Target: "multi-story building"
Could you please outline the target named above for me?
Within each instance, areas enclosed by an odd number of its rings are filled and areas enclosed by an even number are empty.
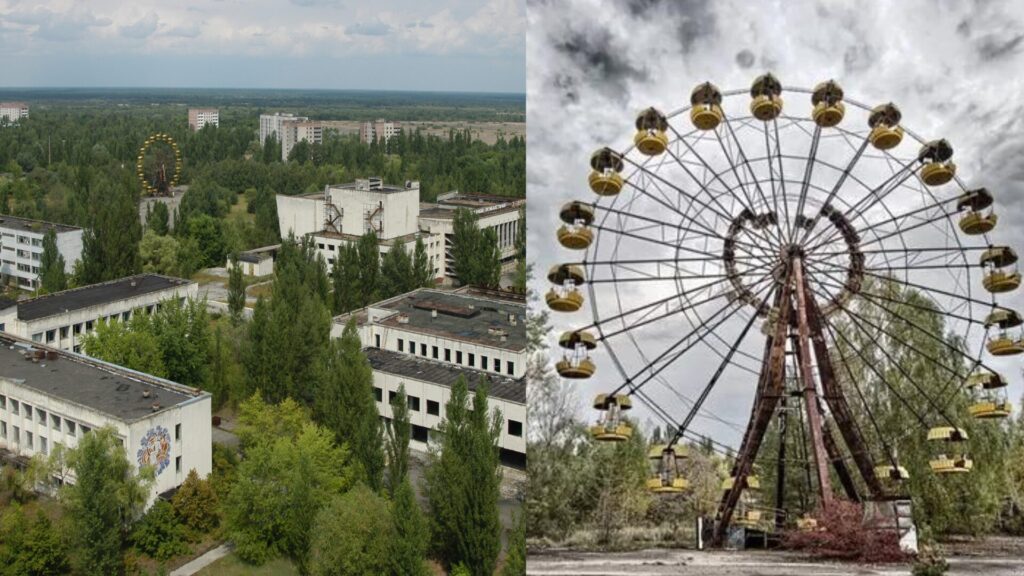
[[[473,391],[482,381],[487,383],[490,408],[499,410],[504,420],[499,441],[502,459],[508,465],[522,468],[525,464],[526,389],[526,362],[525,298],[507,293],[462,287],[454,291],[419,289],[335,318],[331,337],[339,337],[350,320],[355,319],[364,348],[373,370],[374,388],[378,411],[385,420],[391,419],[391,400],[404,384],[412,426],[412,448],[427,451],[432,435],[444,417],[452,386],[462,376]]]
[[[372,122],[368,121],[361,124],[359,134],[360,141],[366,144],[370,144],[376,140],[383,143],[387,143],[391,137],[400,133],[402,129],[400,123],[396,122],[387,121],[382,118]]]
[[[31,290],[38,287],[40,262],[42,257],[44,236],[52,229],[56,231],[56,245],[65,262],[65,271],[71,273],[76,262],[81,258],[83,229],[78,227],[21,218],[0,214],[0,280],[7,282],[15,281],[20,288]]]
[[[137,312],[151,312],[168,300],[183,300],[197,297],[198,284],[193,281],[150,273],[146,273],[115,280],[72,289],[14,303],[10,303],[0,311],[0,331],[66,351],[81,352],[81,337],[94,331],[100,321],[120,320],[127,321]]]
[[[279,112],[271,115],[265,114],[260,116],[260,143],[264,143],[269,136],[273,134],[281,146],[282,160],[286,161],[293,147],[299,142],[304,140],[312,144],[322,143],[323,133],[323,127],[322,123],[311,121],[306,117],[296,116],[292,114]]]
[[[480,228],[493,228],[498,236],[504,271],[511,272],[514,268],[516,247],[525,200],[454,192],[442,195],[433,203],[419,203],[419,182],[411,181],[402,186],[385,185],[380,178],[371,178],[347,184],[326,186],[324,193],[292,196],[277,195],[277,207],[282,238],[294,233],[296,238],[310,237],[331,268],[341,246],[354,242],[372,229],[377,233],[382,255],[398,244],[403,244],[411,254],[418,237],[424,244],[437,281],[456,280],[451,251],[454,231],[453,222],[457,208],[464,208],[475,212]]]
[[[194,132],[200,130],[205,126],[209,124],[219,128],[219,110],[215,108],[190,108],[188,112],[189,129]]]
[[[0,450],[5,460],[23,464],[37,454],[46,455],[59,446],[74,448],[83,436],[101,427],[112,426],[133,467],[152,466],[156,475],[149,501],[179,486],[193,468],[203,478],[212,470],[211,395],[203,391],[110,364],[30,342],[4,334],[0,336]],[[75,482],[74,470],[56,472],[58,482]]]
[[[0,124],[5,120],[11,124],[16,124],[23,118],[29,117],[29,106],[23,102],[0,102]]]

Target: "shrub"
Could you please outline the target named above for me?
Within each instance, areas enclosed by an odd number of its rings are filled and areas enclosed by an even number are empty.
[[[162,500],[158,500],[138,524],[132,534],[131,540],[138,550],[158,560],[166,560],[178,555],[188,553],[189,549],[187,544],[184,526],[179,523],[171,504]]]
[[[468,567],[464,564],[460,563],[452,567],[449,576],[472,576],[472,574]]]
[[[938,547],[924,545],[921,549],[912,567],[912,576],[943,576],[947,571],[949,566]]]
[[[200,479],[196,471],[192,469],[174,497],[172,502],[174,510],[181,522],[191,529],[201,533],[206,533],[216,527],[219,521],[218,512],[218,498],[208,480]]]
[[[806,551],[814,557],[872,563],[898,562],[907,560],[907,555],[900,549],[898,537],[894,531],[877,529],[864,525],[862,506],[855,503],[837,499],[829,508],[819,511],[816,515],[819,529],[810,531],[791,531],[784,534],[783,545],[789,549]]]
[[[311,573],[317,576],[338,576],[346,574],[383,574],[388,572],[391,541],[394,535],[390,517],[389,503],[364,485],[360,484],[347,493],[330,501],[317,515],[312,538]]]

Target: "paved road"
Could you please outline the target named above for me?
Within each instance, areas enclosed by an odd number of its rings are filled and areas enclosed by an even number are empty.
[[[225,544],[209,551],[170,573],[170,576],[191,576],[216,561],[222,558],[230,553],[232,548],[230,544]]]
[[[533,576],[618,576],[624,574],[637,576],[911,576],[909,566],[859,566],[848,564],[810,562],[798,555],[782,552],[700,552],[681,550],[646,550],[638,552],[617,553],[531,552],[528,557],[527,574]],[[949,559],[950,569],[946,576],[1024,576],[1024,558],[1014,557],[983,559],[975,557],[955,557]]]

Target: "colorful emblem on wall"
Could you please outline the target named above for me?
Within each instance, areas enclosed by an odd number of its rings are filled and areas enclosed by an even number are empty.
[[[149,430],[141,440],[140,444],[141,446],[137,453],[137,457],[139,466],[151,466],[155,468],[156,475],[158,475],[170,464],[170,446],[171,448],[170,436],[167,429],[161,426],[158,426]]]

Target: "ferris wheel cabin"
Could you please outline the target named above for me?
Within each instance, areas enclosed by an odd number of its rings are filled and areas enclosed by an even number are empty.
[[[965,385],[971,394],[971,403],[968,408],[969,414],[975,419],[1001,419],[1009,416],[1012,411],[1012,404],[1008,400],[1006,393],[1007,382],[998,374],[991,372],[979,372],[968,377]]]
[[[620,442],[628,440],[633,435],[633,428],[624,418],[624,412],[632,409],[632,402],[630,396],[623,394],[610,395],[606,394],[600,394],[594,399],[593,407],[600,412],[596,424],[589,429],[594,440],[610,442]]]
[[[1024,351],[1024,334],[1011,334],[1009,330],[1023,325],[1024,321],[1016,311],[1004,308],[997,308],[986,317],[985,326],[989,329],[996,327],[1000,330],[989,338],[986,344],[988,352],[994,356],[1003,356],[1019,354]]]
[[[590,163],[592,170],[588,179],[591,190],[599,196],[615,196],[621,191],[624,181],[621,175],[624,166],[621,154],[606,147],[595,152],[591,157]]]
[[[986,290],[992,293],[1002,293],[1012,291],[1020,287],[1021,277],[1016,265],[1018,258],[1014,250],[1007,246],[994,246],[983,252],[980,258],[980,264],[986,271],[983,280],[983,285]]]
[[[706,131],[715,130],[725,116],[721,108],[722,96],[718,88],[709,82],[698,85],[692,92],[690,100],[691,102],[690,119],[696,129]]]
[[[919,151],[918,158],[923,164],[920,175],[921,180],[928,186],[939,186],[951,182],[956,172],[956,166],[952,161],[953,150],[951,145],[944,139],[926,142]]]
[[[648,490],[655,493],[681,493],[688,489],[688,481],[683,476],[680,468],[680,461],[688,457],[685,448],[680,446],[652,445],[648,452],[648,459],[651,471],[651,476],[646,483]]]
[[[667,134],[668,124],[666,117],[659,111],[652,107],[640,113],[635,122],[637,131],[634,140],[637,150],[642,154],[649,156],[656,156],[662,154],[668,147],[668,138]]]
[[[845,107],[842,101],[843,95],[843,90],[836,82],[831,80],[821,83],[816,86],[812,94],[812,101],[813,107],[812,118],[819,127],[827,128],[837,126],[842,120],[845,114]]]
[[[596,348],[597,344],[596,338],[590,333],[585,331],[565,331],[559,339],[559,346],[566,350],[561,360],[556,363],[555,367],[558,374],[564,378],[573,379],[585,379],[591,377],[597,368],[589,356],[590,351]]]
[[[871,129],[869,140],[874,147],[879,150],[889,150],[899,145],[902,140],[904,132],[899,125],[901,118],[901,112],[892,102],[874,107],[868,116],[868,124]]]
[[[593,232],[589,227],[594,219],[594,208],[578,201],[572,201],[562,206],[559,215],[564,224],[557,230],[557,237],[559,242],[563,247],[574,250],[583,250],[589,247],[593,240]]]
[[[963,445],[968,438],[966,431],[960,428],[946,426],[930,428],[927,439],[931,447],[932,456],[929,462],[932,471],[939,474],[952,474],[969,472],[973,466],[973,462],[966,453]]]
[[[549,270],[548,279],[552,282],[553,286],[546,295],[545,299],[547,304],[552,310],[560,312],[574,312],[580,310],[585,299],[577,287],[585,283],[585,275],[582,267],[575,265],[562,264],[555,265]]]
[[[958,224],[961,230],[968,235],[979,235],[987,233],[994,229],[998,221],[998,217],[992,208],[993,200],[992,194],[985,188],[979,188],[969,191],[960,198],[957,204],[958,211],[963,212]]]
[[[773,120],[781,114],[783,107],[783,101],[780,95],[782,91],[782,86],[778,79],[769,73],[756,78],[750,89],[751,100],[750,107],[751,114],[758,119],[765,122]]]

